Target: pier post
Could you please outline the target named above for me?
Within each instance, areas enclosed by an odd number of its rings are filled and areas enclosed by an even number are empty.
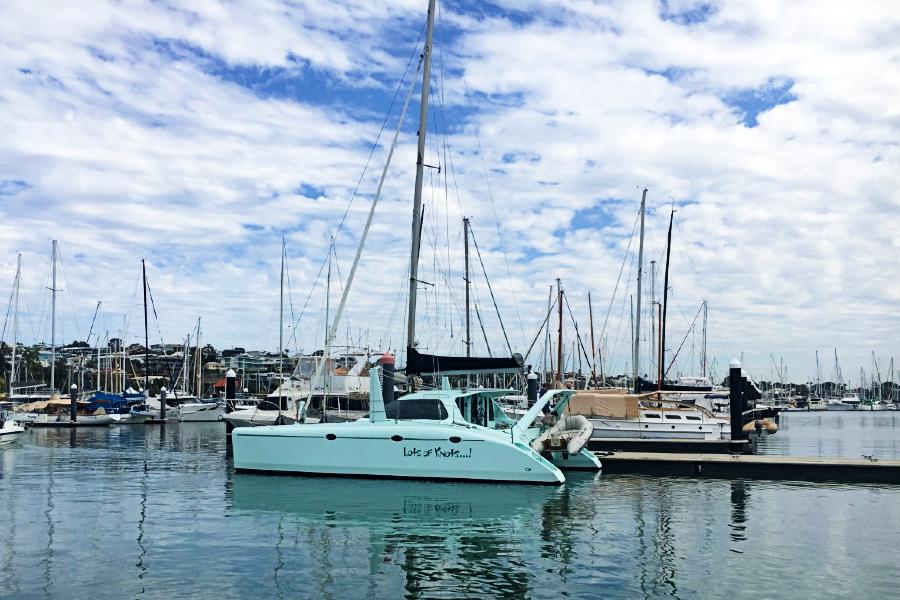
[[[225,414],[232,413],[235,409],[236,395],[236,374],[233,369],[229,369],[226,373],[225,380]],[[230,444],[231,439],[230,435],[234,429],[234,425],[230,421],[226,420],[226,441]]]
[[[70,419],[73,424],[77,421],[77,411],[78,389],[76,384],[72,384],[70,390]]]
[[[166,387],[162,387],[160,391],[160,420],[165,423],[166,417],[166,405],[167,391]]]
[[[730,419],[731,437],[732,441],[736,441],[746,439],[746,436],[742,429],[743,425],[744,400],[743,393],[743,378],[741,364],[736,358],[730,362],[729,381]]]
[[[382,398],[385,406],[394,400],[395,368],[395,357],[390,353],[386,353],[381,356],[382,372]]]
[[[538,380],[537,375],[533,372],[529,372],[526,378],[527,380],[527,398],[529,407],[533,405],[538,399]]]

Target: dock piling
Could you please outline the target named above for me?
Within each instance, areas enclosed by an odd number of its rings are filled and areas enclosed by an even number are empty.
[[[70,390],[70,420],[73,424],[77,421],[77,411],[78,389],[76,384],[72,384]]]

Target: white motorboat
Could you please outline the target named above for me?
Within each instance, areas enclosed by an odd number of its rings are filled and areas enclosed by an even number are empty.
[[[0,444],[12,444],[20,438],[21,434],[25,432],[25,428],[16,421],[4,417],[0,419]]]
[[[348,476],[561,484],[566,480],[560,468],[600,470],[600,461],[585,447],[591,431],[590,422],[564,419],[547,425],[539,421],[543,409],[553,398],[562,411],[572,391],[558,390],[548,392],[518,421],[509,420],[494,400],[495,396],[509,394],[504,390],[435,390],[415,392],[384,404],[377,379],[372,378],[370,389],[371,411],[368,418],[348,422],[238,428],[232,434],[235,470]],[[477,424],[465,418],[466,414],[480,416],[483,424]]]
[[[730,437],[730,420],[716,416],[706,409],[696,405],[686,405],[669,401],[666,395],[661,396],[656,392],[638,395],[629,394],[619,390],[590,390],[577,392],[568,404],[567,412],[587,417],[593,427],[593,438],[676,439],[718,440]]]
[[[205,402],[200,401],[183,403],[178,405],[178,417],[181,422],[209,422],[222,421],[224,414],[224,408],[216,402]]]

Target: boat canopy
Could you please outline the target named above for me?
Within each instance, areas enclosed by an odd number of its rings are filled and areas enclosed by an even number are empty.
[[[566,409],[568,413],[592,417],[621,418],[637,418],[639,414],[639,400],[641,396],[620,393],[613,393],[601,391],[579,391],[572,396]]]
[[[405,370],[406,374],[425,374],[458,375],[481,372],[502,373],[513,373],[522,369],[524,364],[521,355],[516,354],[511,357],[463,357],[422,354],[412,348],[408,350],[407,362]]]

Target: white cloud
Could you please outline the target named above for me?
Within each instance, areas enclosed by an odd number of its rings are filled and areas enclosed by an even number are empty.
[[[593,289],[595,322],[604,319],[643,185],[650,187],[646,259],[662,260],[669,202],[679,202],[673,257],[671,338],[677,346],[702,298],[708,297],[715,325],[712,350],[721,365],[740,351],[755,374],[767,374],[769,353],[786,358],[797,380],[812,375],[813,350],[837,346],[848,365],[868,364],[870,351],[889,357],[900,329],[897,252],[900,242],[898,65],[898,18],[877,2],[851,8],[839,3],[721,2],[699,23],[662,19],[656,2],[560,2],[498,2],[511,12],[465,13],[452,4],[442,7],[442,21],[462,31],[435,54],[444,61],[449,115],[466,114],[449,138],[458,188],[444,199],[443,180],[429,171],[425,205],[430,237],[441,251],[424,250],[420,278],[440,284],[427,292],[420,330],[428,348],[459,351],[460,289],[461,248],[456,193],[472,223],[516,350],[528,344],[545,313],[547,286],[559,275],[586,330],[586,292]],[[310,3],[81,3],[50,8],[24,1],[6,5],[0,27],[0,133],[7,142],[0,152],[0,181],[25,181],[31,188],[0,198],[0,261],[11,282],[16,250],[25,251],[29,287],[38,295],[51,236],[60,237],[82,324],[99,296],[111,315],[128,311],[138,259],[147,255],[166,337],[180,337],[201,313],[213,344],[274,347],[276,338],[279,236],[288,235],[295,306],[304,301],[381,122],[368,93],[399,77],[424,16],[424,1]],[[407,131],[398,150],[348,314],[353,330],[368,329],[373,345],[391,334],[394,347],[401,345],[415,139]],[[286,73],[315,94],[266,96],[209,72],[213,64],[250,69],[259,77]],[[750,129],[735,96],[787,81],[795,100],[761,112]],[[628,321],[626,267],[607,330],[618,371],[626,361]],[[368,206],[356,201],[337,249],[342,275],[346,274]],[[477,292],[494,351],[503,346],[483,282]],[[304,349],[315,348],[322,301],[318,293],[310,304],[317,317],[300,335]],[[385,152],[380,148],[362,190],[370,195]],[[293,193],[301,183],[324,191],[315,201]],[[668,2],[672,15],[695,10],[696,2]],[[426,163],[443,163],[432,136]],[[483,167],[488,168],[495,206],[490,205]],[[507,263],[493,221],[501,219]]]

